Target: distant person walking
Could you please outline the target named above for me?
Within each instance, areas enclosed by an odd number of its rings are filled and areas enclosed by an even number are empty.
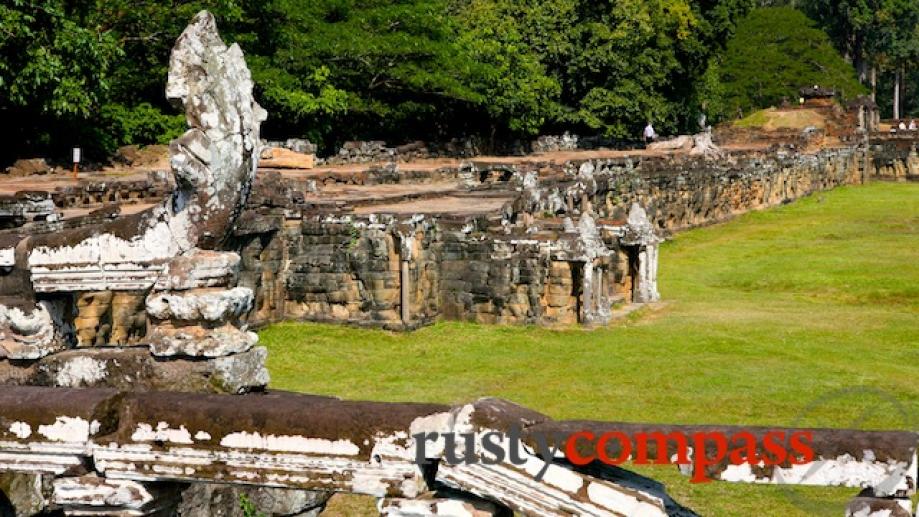
[[[644,142],[647,144],[657,139],[657,135],[651,122],[649,121],[643,132]]]
[[[902,120],[899,121],[898,129],[902,131],[908,130],[907,129],[907,127],[906,123]]]
[[[917,123],[915,119],[911,119],[909,126],[909,130],[912,131],[916,131],[919,127],[917,127]]]

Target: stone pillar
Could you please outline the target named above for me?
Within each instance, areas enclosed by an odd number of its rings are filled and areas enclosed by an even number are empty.
[[[644,209],[634,203],[630,210],[628,221],[621,243],[628,246],[636,246],[634,256],[637,261],[634,267],[637,272],[637,277],[633,279],[632,302],[637,303],[646,303],[659,301],[660,297],[657,287],[658,255],[659,243],[663,240],[655,234],[654,227],[648,218]]]
[[[647,303],[659,301],[660,297],[657,286],[658,254],[659,245],[655,243],[646,245],[641,247],[637,255],[638,265],[638,278],[636,278],[637,284],[634,288],[633,302],[638,303]]]
[[[608,265],[600,272],[600,294],[598,299],[600,304],[604,306],[604,307],[608,305],[610,300],[609,288],[610,284],[610,276],[613,272]]]
[[[411,315],[410,301],[411,295],[411,281],[409,267],[409,261],[404,258],[401,261],[401,273],[400,277],[401,297],[400,301],[401,307],[401,320],[404,325],[408,325],[410,321]]]
[[[588,260],[584,262],[581,281],[582,285],[581,294],[581,313],[579,316],[580,323],[587,323],[591,321],[594,311],[594,302],[593,277],[594,277],[592,261]]]
[[[604,271],[602,267],[597,269],[597,271],[594,275],[594,296],[593,309],[596,314],[601,311],[603,307],[603,279]]]
[[[400,312],[403,325],[408,325],[411,320],[411,295],[412,291],[410,271],[410,263],[414,255],[415,241],[414,228],[409,228],[404,234],[400,232],[400,281]]]

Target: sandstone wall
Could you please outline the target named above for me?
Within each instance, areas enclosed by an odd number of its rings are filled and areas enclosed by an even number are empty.
[[[900,134],[885,134],[871,135],[871,147],[870,174],[872,178],[901,181],[919,179],[919,135],[914,133]]]
[[[485,191],[515,190],[521,193],[500,213],[464,216],[418,215],[409,221],[384,214],[370,216],[310,214],[309,210],[284,215],[281,200],[248,209],[236,231],[243,260],[240,283],[256,291],[256,307],[248,319],[255,326],[286,318],[376,326],[395,329],[412,328],[439,318],[487,323],[542,324],[570,324],[584,320],[583,286],[591,285],[602,310],[631,301],[636,258],[618,245],[614,230],[623,224],[632,202],[644,206],[654,227],[667,232],[723,221],[743,212],[774,206],[841,185],[862,182],[869,171],[864,152],[852,147],[801,155],[785,148],[765,153],[730,155],[718,160],[678,158],[596,160],[539,166],[538,172],[502,164],[500,174],[490,174],[487,164],[464,164],[480,173],[467,175]],[[597,216],[608,254],[587,260],[578,255],[575,234],[562,228],[564,219],[577,220],[586,213]],[[584,284],[584,264],[591,264],[593,284]],[[409,309],[403,312],[403,295]]]
[[[629,160],[602,160],[571,164],[567,176],[554,185],[539,186],[539,201],[521,198],[516,209],[537,215],[542,212],[560,214],[592,210],[604,217],[623,220],[632,202],[645,206],[649,216],[660,229],[676,231],[726,220],[741,213],[786,203],[807,195],[846,184],[861,184],[867,176],[864,152],[853,148],[823,150],[817,153],[804,155],[780,151],[775,153],[729,156],[723,160],[657,158],[644,160],[637,164]],[[590,175],[583,174],[585,168],[590,169]]]

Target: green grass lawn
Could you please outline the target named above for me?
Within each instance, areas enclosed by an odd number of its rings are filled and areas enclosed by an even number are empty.
[[[836,427],[919,430],[919,184],[873,183],[865,186],[841,188],[771,210],[747,214],[725,224],[680,233],[662,247],[659,279],[664,306],[642,311],[608,327],[594,330],[488,326],[446,322],[407,335],[315,324],[277,324],[261,332],[261,340],[270,350],[271,387],[356,399],[458,403],[484,396],[499,396],[559,418],[622,421]],[[838,515],[856,489],[794,488],[713,483],[692,485],[672,467],[645,467],[639,471],[666,483],[673,498],[704,515]]]

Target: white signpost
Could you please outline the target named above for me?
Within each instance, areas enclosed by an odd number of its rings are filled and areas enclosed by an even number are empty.
[[[73,176],[74,180],[78,179],[79,164],[81,160],[81,148],[75,146],[72,153],[73,159]]]

